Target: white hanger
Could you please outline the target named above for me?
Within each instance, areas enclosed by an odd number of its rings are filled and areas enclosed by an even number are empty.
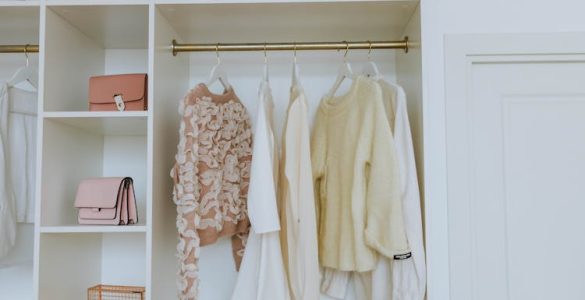
[[[374,63],[371,59],[372,44],[369,40],[368,62],[364,67],[362,71],[362,74],[366,76],[375,80],[379,79],[381,76],[378,68],[375,62]]]
[[[264,66],[263,79],[265,82],[269,82],[269,68],[268,63],[266,46],[266,42],[265,41],[264,48]]]
[[[299,80],[299,68],[297,62],[297,48],[296,41],[294,47],[293,66],[293,73],[292,84],[295,86],[300,83]]]
[[[29,63],[28,50],[27,52],[28,44],[24,48],[24,52],[26,59],[26,66],[19,68],[8,82],[8,86],[14,86],[19,83],[24,82],[29,82],[36,90],[38,87],[38,71],[32,66]]]
[[[328,97],[333,97],[340,86],[344,79],[348,78],[353,79],[354,75],[352,69],[350,65],[347,61],[347,54],[349,50],[349,43],[345,41],[346,45],[346,50],[343,59],[343,63],[339,69],[337,78],[332,88],[328,93]]]
[[[219,42],[216,46],[216,51],[217,63],[213,68],[211,71],[210,76],[207,82],[207,86],[209,86],[218,81],[222,84],[225,90],[228,90],[231,86],[228,81],[227,76],[227,74],[224,68],[221,60],[219,54]]]

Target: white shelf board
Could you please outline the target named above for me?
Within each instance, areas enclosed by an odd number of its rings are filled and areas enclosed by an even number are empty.
[[[44,121],[58,122],[70,126],[75,127],[88,132],[101,135],[123,136],[128,135],[147,135],[147,120],[148,112],[142,111],[138,112],[47,112],[43,113]]]
[[[177,33],[181,41],[193,43],[279,42],[296,41],[308,42],[327,41],[343,41],[390,40],[401,39],[407,25],[418,5],[418,1],[393,1],[313,2],[287,1],[289,2],[267,2],[246,3],[159,4],[157,7]],[[235,28],[233,24],[239,24]]]
[[[265,4],[278,3],[328,3],[357,2],[410,2],[419,3],[419,0],[249,0],[245,1],[239,0],[155,0],[155,4],[230,4],[245,3],[250,4],[261,3]]]
[[[138,224],[138,225],[109,226],[80,225],[54,226],[40,226],[40,233],[129,233],[146,232],[146,226]]]
[[[148,111],[99,111],[95,112],[91,111],[67,111],[65,112],[44,112],[43,116],[46,118],[106,118],[104,117],[111,118],[137,117],[148,117]]]
[[[90,1],[86,0],[46,0],[47,6],[63,6],[78,5],[82,6],[103,5],[148,5],[150,1],[148,0],[94,0]]]
[[[0,0],[0,7],[4,7],[9,6],[13,7],[22,6],[40,6],[40,1],[31,1],[29,0],[25,1],[11,0],[5,1],[7,0]]]
[[[67,2],[61,2],[60,5],[53,5],[48,1],[49,8],[69,23],[78,29],[91,39],[95,41],[106,49],[148,49],[148,13],[149,7],[147,4],[135,5],[129,5],[122,2],[112,5],[80,5],[81,1],[75,1],[66,6]]]

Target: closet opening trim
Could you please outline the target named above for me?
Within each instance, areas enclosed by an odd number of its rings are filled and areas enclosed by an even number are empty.
[[[344,50],[367,49],[401,49],[408,53],[409,47],[409,41],[407,36],[403,40],[395,41],[354,41],[348,42],[344,41],[340,42],[301,42],[271,43],[228,43],[206,44],[187,44],[179,43],[175,40],[172,41],[171,48],[174,57],[180,52],[205,52],[228,51],[281,51],[324,50]]]

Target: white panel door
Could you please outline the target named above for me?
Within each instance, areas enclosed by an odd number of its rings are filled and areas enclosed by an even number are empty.
[[[574,36],[542,36],[539,44],[539,37],[518,35],[486,38],[465,36],[449,37],[446,44],[447,64],[447,169],[448,173],[450,286],[452,300],[546,300],[555,299],[570,300],[585,299],[585,55],[575,47]],[[564,42],[569,45],[566,49],[546,49],[547,41]]]

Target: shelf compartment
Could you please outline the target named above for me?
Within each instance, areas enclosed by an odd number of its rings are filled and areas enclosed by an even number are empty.
[[[108,284],[145,286],[146,278],[146,235],[142,233],[58,233],[56,234],[41,234],[40,238],[39,293],[39,300],[74,300],[85,299],[87,294],[87,288],[101,283]]]
[[[147,168],[147,117],[91,117],[87,118],[73,117],[60,117],[50,118],[44,117],[43,122],[43,151],[41,207],[41,226],[64,226],[63,231],[69,226],[77,223],[77,211],[74,207],[74,203],[78,185],[83,179],[99,177],[133,177],[138,210],[138,216],[140,224],[147,224],[146,214]]]
[[[146,49],[148,46],[148,5],[75,5],[49,6],[51,11],[76,28],[90,39],[94,41],[105,49]]]
[[[148,73],[148,5],[73,5],[53,6],[49,5],[46,10],[45,67],[45,89],[44,112],[73,111],[88,112],[89,77],[112,74],[141,73]]]

